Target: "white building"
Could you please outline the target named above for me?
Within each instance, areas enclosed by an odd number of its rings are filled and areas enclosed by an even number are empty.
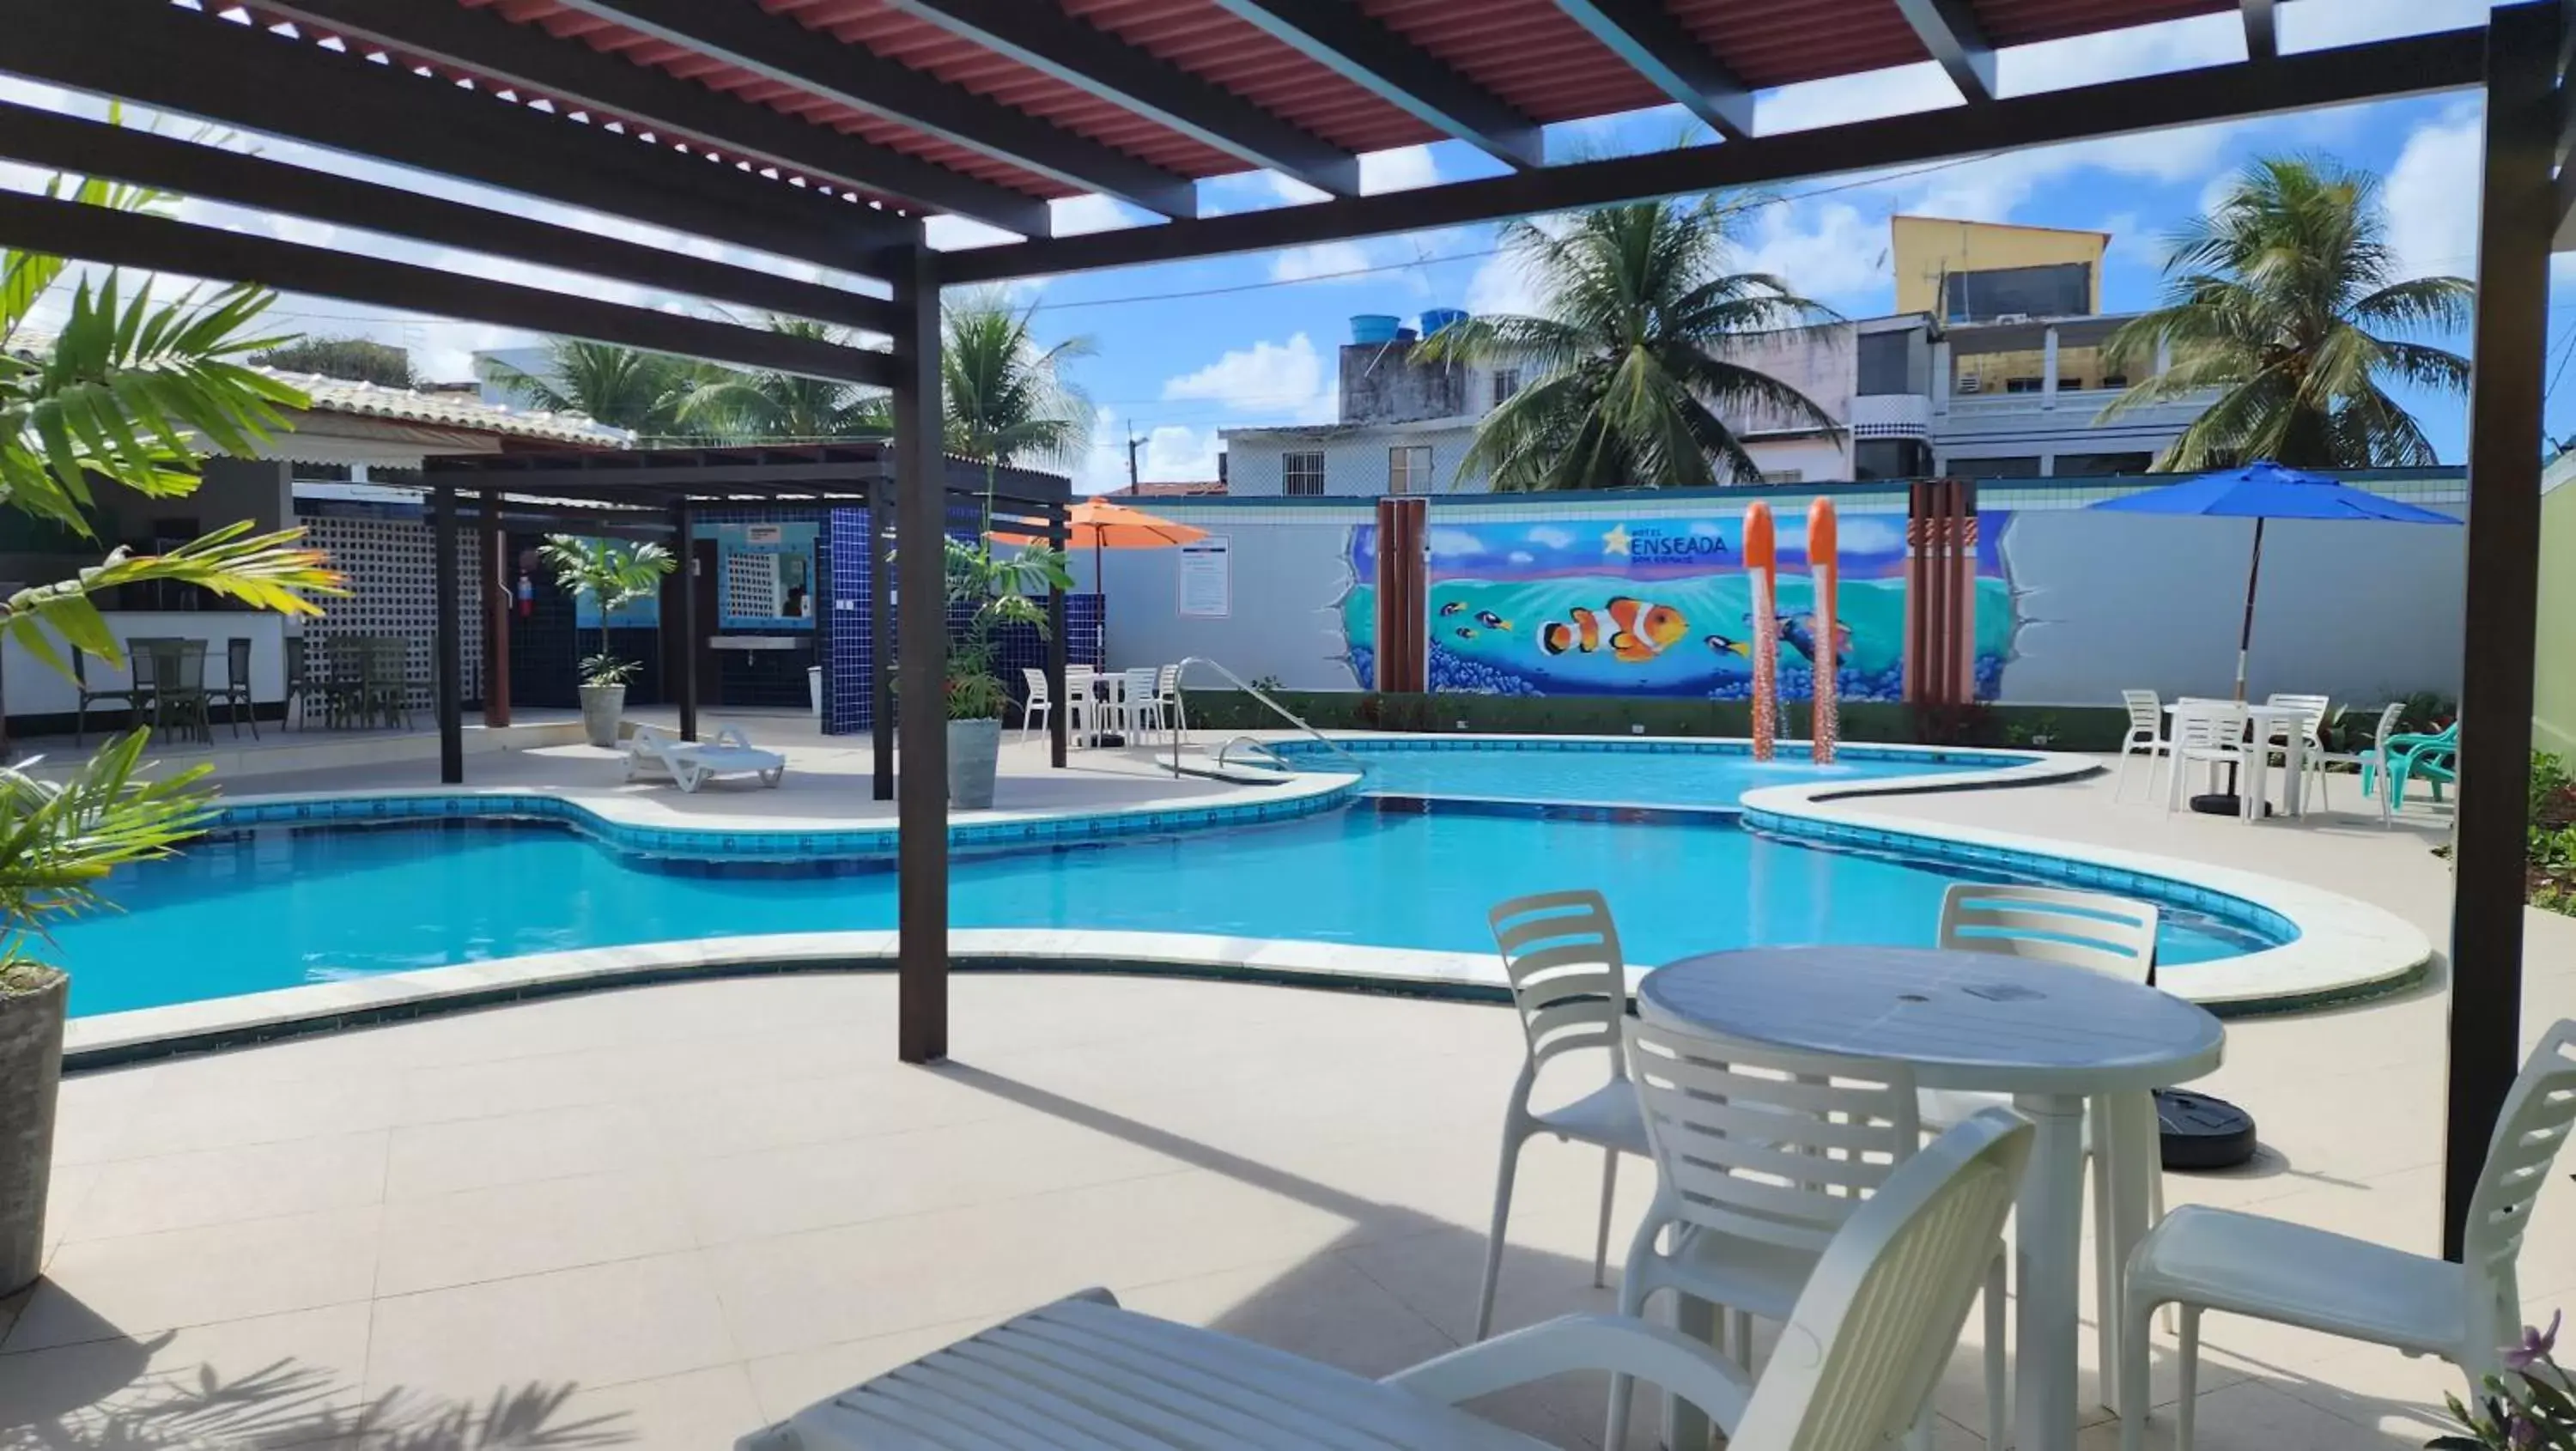
[[[1771,484],[1951,475],[1974,478],[2073,476],[2142,472],[2209,401],[2141,409],[2104,423],[2099,415],[2133,380],[2107,365],[2100,347],[2126,316],[2031,317],[2013,314],[1940,323],[1924,314],[1901,314],[1745,338],[1737,359],[1796,386],[1834,422],[1821,430],[1791,418],[1754,416],[1729,420]],[[1338,421],[1332,424],[1224,429],[1226,492],[1237,497],[1374,497],[1392,494],[1489,491],[1491,480],[1462,466],[1479,421],[1526,380],[1519,369],[1419,362],[1410,339],[1345,345],[1340,354]]]

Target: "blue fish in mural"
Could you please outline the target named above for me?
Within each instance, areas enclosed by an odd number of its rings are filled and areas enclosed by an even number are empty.
[[[1511,624],[1492,611],[1488,610],[1478,612],[1475,618],[1478,623],[1488,629],[1507,632],[1511,630]]]
[[[1781,636],[1803,659],[1812,664],[1816,657],[1815,615],[1810,611],[1786,615],[1780,622]],[[1838,620],[1836,624],[1835,648],[1838,659],[1850,659],[1852,651],[1852,632],[1850,624]]]
[[[1720,634],[1710,634],[1703,637],[1703,642],[1712,650],[1718,653],[1746,656],[1750,654],[1750,647],[1746,642],[1735,640]]]

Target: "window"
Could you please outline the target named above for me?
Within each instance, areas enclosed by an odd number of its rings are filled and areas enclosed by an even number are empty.
[[[1388,494],[1396,495],[1427,493],[1431,486],[1432,449],[1426,445],[1392,447],[1389,451]]]
[[[1879,396],[1917,392],[1911,383],[1911,349],[1913,334],[1906,332],[1862,334],[1857,341],[1857,395]]]
[[[1519,391],[1521,380],[1520,368],[1496,368],[1492,375],[1492,406],[1500,407]]]
[[[2077,375],[2061,375],[2057,385],[2060,391],[2071,391],[2080,390],[2084,387],[2082,378]]]
[[[2117,373],[2105,373],[2100,381],[2100,386],[2105,389],[2122,389],[2128,386],[2129,381],[2125,374]]]
[[[1795,485],[1804,482],[1804,469],[1765,470],[1759,474],[1759,481],[1765,485]]]
[[[2005,385],[2005,392],[2015,394],[2039,393],[2043,390],[2041,378],[2035,376],[2009,377]]]
[[[2119,453],[2060,453],[2055,456],[2051,473],[2057,477],[2101,476],[2145,474],[2152,463],[2152,454],[2144,452]]]
[[[2080,315],[2091,311],[2091,266],[2083,262],[1949,273],[1943,280],[1943,316],[1950,322],[1986,322],[2019,315],[2024,318]]]
[[[2001,456],[1997,457],[1954,457],[1949,459],[1940,471],[1947,476],[1971,479],[2026,477],[2033,478],[2042,476],[2041,461],[2037,456]]]
[[[1282,453],[1282,492],[1288,496],[1320,496],[1324,494],[1324,454],[1320,451],[1291,451]]]

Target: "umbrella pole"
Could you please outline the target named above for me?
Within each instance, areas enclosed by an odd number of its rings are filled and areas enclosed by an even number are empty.
[[[1107,670],[1105,646],[1106,620],[1106,603],[1105,580],[1102,574],[1102,546],[1101,531],[1094,529],[1094,592],[1099,602],[1096,614],[1096,631],[1095,650],[1099,657],[1098,669]]]
[[[2236,666],[2234,700],[2241,705],[2247,699],[2248,664],[2261,562],[2265,520],[2258,516],[2255,523],[2247,589],[2240,631],[2240,643]]]

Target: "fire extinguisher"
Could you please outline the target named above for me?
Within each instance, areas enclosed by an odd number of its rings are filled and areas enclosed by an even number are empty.
[[[532,616],[534,609],[534,592],[532,578],[523,571],[518,578],[516,589],[517,612],[522,619]]]

